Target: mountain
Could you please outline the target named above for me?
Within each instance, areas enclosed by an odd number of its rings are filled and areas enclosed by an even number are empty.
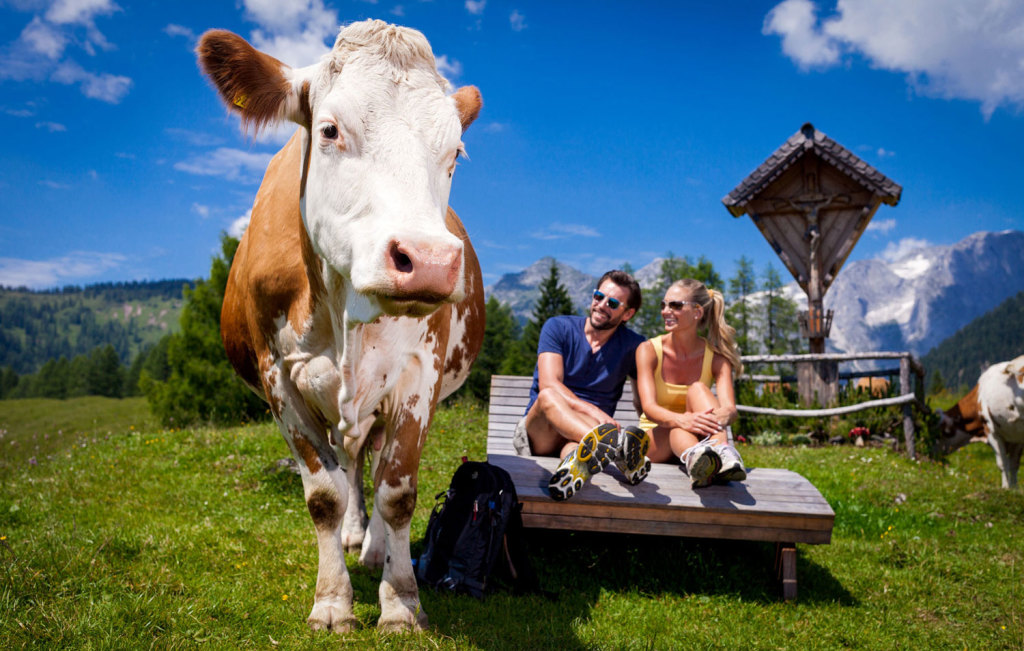
[[[842,270],[825,297],[825,308],[835,311],[829,349],[845,352],[874,351],[909,351],[921,356],[969,323],[1024,289],[1024,231],[977,232],[954,245],[919,248],[891,261],[863,260],[849,264]]]
[[[832,352],[908,351],[921,356],[971,322],[1024,289],[1024,231],[978,232],[953,245],[918,248],[891,260],[870,259],[847,263],[825,296],[825,308],[835,311],[828,349]],[[486,291],[511,307],[519,321],[529,320],[540,281],[548,272],[552,258],[544,258],[522,272],[505,275]],[[587,307],[596,278],[559,262],[559,275],[582,313]],[[643,288],[650,287],[656,279],[662,261],[658,258],[634,273]],[[806,297],[794,281],[783,287],[783,292],[806,310]],[[756,293],[749,300],[760,301]]]
[[[531,319],[534,304],[540,295],[539,284],[548,276],[552,262],[557,266],[560,284],[565,287],[581,315],[589,307],[593,290],[597,279],[551,257],[544,257],[520,272],[505,274],[493,285],[486,288],[486,295],[496,297],[502,304],[510,306],[514,315],[521,324]]]
[[[1024,290],[1007,299],[994,309],[975,319],[927,353],[921,360],[924,367],[930,374],[939,373],[945,385],[958,394],[962,393],[961,387],[968,387],[974,384],[984,369],[995,363],[1012,359],[1024,353],[1024,296]],[[931,386],[930,377],[927,386]]]
[[[25,288],[15,289],[0,287],[0,367],[10,367],[20,374],[34,373],[48,360],[63,357],[70,359],[107,344],[113,345],[123,363],[128,363],[142,350],[154,344],[165,335],[179,330],[179,319],[183,305],[182,286],[195,282],[185,279],[96,284],[85,287],[71,286],[49,291],[32,291]]]

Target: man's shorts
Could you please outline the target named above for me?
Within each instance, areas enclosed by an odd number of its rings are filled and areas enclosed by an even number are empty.
[[[526,416],[523,416],[518,422],[513,433],[512,442],[514,448],[517,454],[523,456],[529,456],[533,454],[530,448],[529,439],[526,428]]]

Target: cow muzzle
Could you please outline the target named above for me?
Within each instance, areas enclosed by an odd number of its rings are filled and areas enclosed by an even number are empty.
[[[378,295],[385,312],[392,314],[422,314],[430,312],[442,303],[460,299],[463,269],[463,246],[460,240],[453,244],[419,245],[415,243],[393,240],[389,243],[385,256],[385,273],[389,290]]]

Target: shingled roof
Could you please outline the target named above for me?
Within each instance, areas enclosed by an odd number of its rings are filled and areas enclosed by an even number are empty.
[[[900,201],[902,187],[891,180],[864,161],[814,127],[810,122],[805,124],[735,188],[721,200],[733,216],[738,217],[745,213],[747,203],[805,154],[812,151],[825,161],[863,186],[889,205],[894,206]]]

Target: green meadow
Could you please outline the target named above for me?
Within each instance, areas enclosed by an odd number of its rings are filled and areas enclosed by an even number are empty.
[[[837,513],[831,545],[798,546],[799,600],[788,604],[777,599],[771,544],[564,532],[529,532],[529,551],[548,596],[495,593],[483,600],[422,591],[431,629],[420,634],[384,634],[376,632],[378,571],[366,570],[349,558],[360,628],[343,637],[306,628],[316,576],[317,549],[298,477],[276,463],[288,453],[273,425],[165,430],[153,424],[143,400],[84,399],[0,401],[0,638],[3,648],[140,649],[146,648],[281,649],[387,648],[464,649],[886,649],[907,648],[1024,649],[1024,492],[1001,490],[993,453],[984,444],[970,444],[943,463],[909,460],[886,448],[742,446],[747,466],[788,467],[812,480]],[[418,505],[412,525],[413,554],[419,553],[434,495],[445,489],[462,456],[485,458],[486,407],[459,402],[438,410],[422,461]]]

